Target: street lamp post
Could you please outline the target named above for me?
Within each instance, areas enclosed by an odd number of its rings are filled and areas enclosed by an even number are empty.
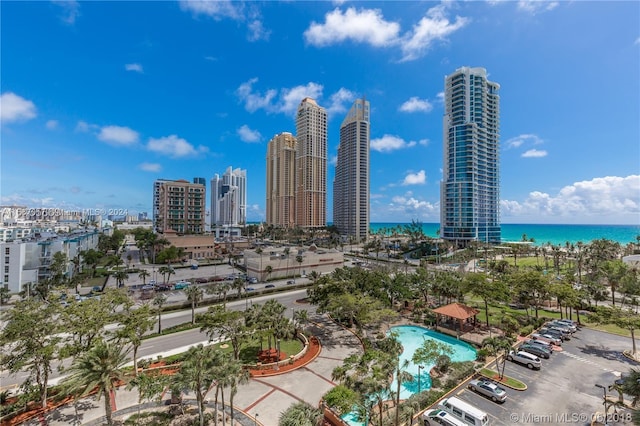
[[[258,419],[259,415],[256,411],[254,418],[254,426],[257,426],[258,422]]]
[[[418,393],[422,392],[421,391],[421,369],[422,369],[425,367],[421,365],[418,365]]]
[[[607,404],[607,387],[599,384],[595,384],[595,386],[602,389],[603,391],[603,403],[605,411],[605,417],[607,414],[608,409]]]

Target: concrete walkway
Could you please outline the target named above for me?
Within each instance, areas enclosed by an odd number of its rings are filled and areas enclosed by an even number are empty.
[[[313,406],[317,406],[322,396],[336,384],[331,381],[332,370],[341,364],[346,357],[363,350],[360,342],[355,335],[339,326],[325,316],[314,315],[307,329],[320,340],[322,348],[319,356],[302,368],[279,375],[252,378],[248,384],[241,386],[234,400],[238,423],[244,425],[254,424],[254,419],[263,426],[277,426],[279,415],[293,403],[301,401],[307,402]],[[74,404],[66,405],[47,414],[45,423],[37,419],[24,423],[33,426],[45,424],[57,426],[74,424],[97,425],[102,423],[104,414],[104,398],[97,402],[93,396],[79,401],[77,405],[79,423],[77,423]],[[116,391],[114,420],[123,420],[137,412],[138,393],[135,389],[130,391],[122,387]],[[206,396],[212,403],[213,392]],[[229,389],[224,392],[228,401]],[[154,404],[144,404],[148,408],[152,408]],[[185,395],[186,400],[195,398]]]

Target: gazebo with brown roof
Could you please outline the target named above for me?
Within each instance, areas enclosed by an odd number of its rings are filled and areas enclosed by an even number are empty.
[[[440,315],[445,316],[459,321],[459,326],[461,333],[463,330],[463,322],[473,317],[473,324],[475,327],[476,321],[476,316],[480,311],[472,307],[456,302],[434,309],[433,312],[437,314],[436,324],[437,326]]]

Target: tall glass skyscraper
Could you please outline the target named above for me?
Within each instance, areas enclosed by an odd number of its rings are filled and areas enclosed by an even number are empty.
[[[501,237],[499,203],[499,139],[500,135],[499,84],[487,80],[487,74],[484,68],[461,67],[445,78],[445,108],[443,130],[443,180],[441,184],[441,238],[455,242],[458,246],[465,246],[471,241],[484,241],[492,243],[500,243]]]
[[[236,168],[228,167],[222,176],[215,174],[211,181],[211,224],[212,228],[219,226],[233,226],[235,227],[246,224],[246,170]]]
[[[355,101],[341,125],[338,151],[333,190],[333,223],[337,228],[341,235],[355,237],[357,241],[365,241],[368,235],[369,225],[369,195],[370,191],[369,182],[370,109],[370,103],[363,98]]]
[[[326,226],[326,200],[327,178],[327,111],[318,105],[315,100],[308,97],[302,100],[298,108],[296,118],[296,138],[297,142],[296,165],[297,170],[296,183],[296,212],[295,219],[297,225],[303,228],[322,228]]]

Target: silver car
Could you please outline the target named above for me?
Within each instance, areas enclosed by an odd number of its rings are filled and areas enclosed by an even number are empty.
[[[475,379],[477,380],[471,380],[468,385],[468,388],[491,399],[492,401],[497,402],[503,402],[507,399],[507,394],[505,390],[501,387],[491,381],[485,380]]]

